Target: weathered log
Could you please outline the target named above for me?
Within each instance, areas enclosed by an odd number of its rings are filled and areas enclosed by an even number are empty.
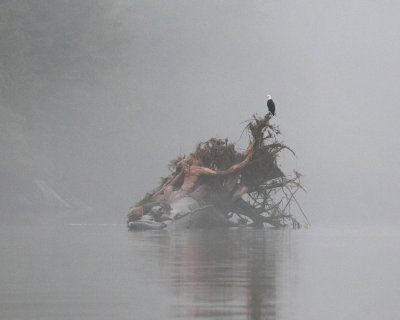
[[[198,145],[195,152],[186,157],[182,156],[171,162],[172,173],[155,191],[147,194],[136,206],[131,207],[128,217],[128,225],[132,228],[160,228],[180,219],[189,214],[194,217],[214,215],[214,219],[198,219],[198,221],[212,221],[216,224],[237,215],[243,223],[244,215],[251,221],[247,224],[259,227],[266,223],[276,227],[284,226],[286,220],[290,220],[293,225],[297,227],[298,223],[293,216],[286,212],[290,203],[298,189],[302,188],[300,181],[301,175],[295,172],[295,177],[285,176],[278,166],[277,161],[278,154],[286,149],[294,154],[292,150],[277,140],[279,129],[270,124],[271,113],[262,118],[254,116],[246,127],[250,136],[250,141],[246,150],[242,153],[235,150],[235,146],[226,139],[222,140],[213,138]],[[286,196],[283,187],[290,189],[291,196]],[[283,191],[279,197],[279,190]]]

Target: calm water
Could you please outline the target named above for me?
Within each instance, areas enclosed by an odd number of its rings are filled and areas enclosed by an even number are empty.
[[[0,227],[0,319],[97,319],[319,319],[400,319],[400,234],[396,228],[333,229],[285,230],[202,230],[178,233],[158,232],[128,232],[124,225],[68,225],[59,227]]]

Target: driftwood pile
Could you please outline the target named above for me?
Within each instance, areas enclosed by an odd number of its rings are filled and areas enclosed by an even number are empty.
[[[140,229],[144,226],[160,229],[188,214],[203,212],[207,211],[207,216],[212,218],[210,224],[243,225],[259,227],[266,224],[277,227],[291,226],[298,229],[302,224],[289,212],[293,203],[303,215],[306,225],[309,223],[294,195],[301,189],[305,190],[301,184],[301,174],[295,171],[293,176],[286,176],[278,166],[277,161],[278,156],[284,149],[294,154],[291,149],[278,140],[279,129],[270,123],[272,116],[269,112],[263,117],[258,117],[254,115],[245,128],[249,135],[250,140],[247,149],[243,152],[236,151],[234,144],[228,141],[214,138],[198,144],[196,150],[188,156],[180,156],[171,162],[169,166],[171,173],[168,177],[162,179],[161,185],[152,192],[145,195],[135,206],[131,207],[128,217],[128,226],[132,229]]]

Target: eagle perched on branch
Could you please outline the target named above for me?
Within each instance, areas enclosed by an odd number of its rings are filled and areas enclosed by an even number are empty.
[[[267,95],[267,106],[270,113],[274,116],[275,114],[275,104],[273,100],[272,99],[271,95]]]

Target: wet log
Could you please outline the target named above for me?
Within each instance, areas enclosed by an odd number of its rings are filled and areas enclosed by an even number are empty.
[[[279,154],[285,150],[295,153],[278,139],[280,132],[277,126],[271,124],[272,115],[268,113],[263,117],[255,117],[248,121],[246,128],[250,139],[248,146],[244,152],[237,151],[234,144],[225,139],[224,140],[213,138],[199,144],[194,152],[186,156],[180,156],[171,162],[169,166],[172,172],[154,191],[145,195],[135,206],[131,207],[127,220],[128,226],[132,229],[159,229],[168,228],[168,225],[176,225],[178,220],[186,218],[190,215],[191,221],[203,221],[196,224],[205,227],[219,225],[230,225],[234,224],[260,227],[266,224],[276,227],[288,225],[287,220],[294,227],[300,225],[297,221],[288,211],[295,194],[299,189],[303,189],[300,182],[301,175],[296,172],[293,177],[285,175],[279,167],[277,160]],[[204,221],[209,221],[209,226]]]

